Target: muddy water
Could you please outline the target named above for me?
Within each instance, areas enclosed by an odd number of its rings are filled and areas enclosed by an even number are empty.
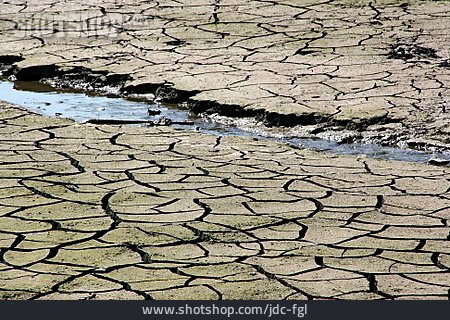
[[[82,122],[92,119],[148,120],[155,121],[164,117],[177,122],[193,122],[188,125],[171,125],[186,130],[195,130],[216,135],[229,135],[250,136],[256,138],[274,140],[293,145],[298,147],[330,152],[338,154],[359,155],[375,158],[399,160],[413,162],[426,162],[432,157],[431,153],[400,148],[384,147],[376,144],[364,143],[342,143],[327,139],[300,138],[289,130],[268,128],[250,118],[235,119],[215,116],[194,116],[180,106],[172,106],[155,104],[145,97],[141,97],[133,99],[126,99],[119,97],[110,97],[93,93],[85,93],[73,90],[61,90],[36,82],[16,82],[0,81],[0,99],[15,104],[20,105],[32,111],[48,116],[69,118]],[[159,114],[149,115],[149,110],[154,111],[159,110]]]
[[[143,101],[132,101],[119,98],[111,98],[94,93],[85,93],[74,90],[57,90],[47,85],[36,82],[6,82],[4,81],[0,83],[0,99],[23,106],[35,112],[50,116],[59,116],[76,120],[75,121],[82,122],[91,119],[122,119],[126,120],[141,119],[155,120],[163,116],[179,121],[184,121],[188,119],[188,113],[169,108],[159,105],[150,105]],[[149,109],[160,110],[161,114],[153,117],[149,116],[147,110]]]

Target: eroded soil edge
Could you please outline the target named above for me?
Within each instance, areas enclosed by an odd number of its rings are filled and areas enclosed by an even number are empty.
[[[62,67],[55,65],[42,65],[24,68],[18,68],[13,64],[24,59],[20,56],[9,56],[0,56],[0,67],[4,76],[14,80],[25,81],[40,81],[56,88],[67,89],[74,89],[100,92],[108,95],[126,97],[131,96],[152,94],[155,100],[164,103],[181,104],[195,114],[216,115],[231,117],[248,117],[253,118],[268,127],[292,127],[299,126],[304,129],[298,132],[300,137],[308,137],[331,138],[344,143],[363,141],[380,144],[385,146],[404,147],[420,150],[445,151],[450,150],[450,145],[446,143],[449,137],[444,137],[442,142],[438,140],[412,139],[410,131],[398,132],[399,126],[404,119],[391,118],[386,114],[382,116],[355,121],[351,119],[337,119],[330,115],[315,112],[301,114],[283,114],[262,109],[251,109],[238,105],[229,105],[221,104],[215,101],[199,100],[195,98],[199,91],[191,91],[179,90],[169,83],[142,83],[138,85],[129,85],[133,80],[129,74],[116,74],[105,71],[97,71],[82,67]]]

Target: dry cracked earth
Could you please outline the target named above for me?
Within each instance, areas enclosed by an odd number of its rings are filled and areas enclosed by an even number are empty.
[[[450,168],[336,155],[293,148],[283,144],[242,137],[221,137],[163,127],[144,127],[79,124],[69,120],[44,117],[6,103],[0,103],[0,298],[5,299],[450,299]],[[125,92],[155,92],[163,100],[187,99],[194,110],[244,114],[257,112],[269,125],[308,125],[358,129],[361,135],[414,145],[449,146],[449,93],[448,20],[450,5],[448,1],[330,1],[135,1],[9,1],[0,3],[0,38],[3,73],[24,81],[51,78],[96,88],[113,84]],[[87,20],[95,27],[78,31]],[[45,21],[31,31],[30,21]],[[58,17],[71,23],[48,23]]]
[[[285,145],[239,137],[218,137],[161,127],[94,126],[47,118],[3,103],[0,130],[0,290],[2,298],[25,299],[98,299],[107,298],[130,299],[302,299],[334,298],[345,299],[384,299],[398,298],[449,299],[450,269],[450,170],[426,165],[338,156],[295,149]]]
[[[450,70],[449,1],[346,0],[304,1],[289,0],[281,1],[258,0],[254,1],[219,0],[130,1],[122,0],[80,1],[42,0],[38,1],[4,0],[1,5],[0,21],[2,56],[24,60],[17,64],[16,77],[25,80],[57,76],[80,77],[80,67],[87,68],[87,74],[82,78],[98,85],[118,82],[124,91],[154,92],[156,88],[164,88],[162,98],[168,100],[190,99],[194,112],[218,112],[227,115],[257,115],[268,125],[307,125],[304,135],[330,136],[329,130],[340,136],[345,129],[350,140],[361,139],[392,145],[450,150],[450,114],[449,95]]]

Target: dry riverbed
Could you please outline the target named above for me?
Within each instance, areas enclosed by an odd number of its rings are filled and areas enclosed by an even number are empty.
[[[448,299],[450,283],[448,275],[450,264],[449,227],[450,209],[450,169],[426,165],[339,156],[291,148],[282,144],[239,137],[218,137],[164,127],[139,127],[78,124],[69,120],[47,118],[4,103],[0,107],[0,279],[1,297],[11,299],[220,299],[304,299],[309,298],[376,299],[393,298]]]
[[[56,77],[59,84],[81,85],[86,82],[95,88],[113,85],[128,93],[157,93],[159,99],[174,102],[188,102],[192,111],[237,116],[254,116],[271,126],[302,126],[301,134],[337,139],[374,141],[387,145],[398,145],[412,148],[450,150],[450,108],[449,102],[450,58],[448,34],[450,3],[446,1],[363,1],[253,1],[249,2],[223,1],[95,1],[17,1],[3,2],[0,15],[1,43],[0,65],[16,61],[16,68],[6,71],[21,80],[33,80]]]
[[[0,101],[0,299],[450,299],[450,168],[435,166],[320,153],[247,137],[216,136],[164,127],[144,127],[80,124],[70,120],[45,117]],[[15,1],[0,3],[0,72],[17,80],[41,80],[55,85],[109,91],[119,94],[153,94],[158,101],[183,102],[194,112],[217,113],[229,116],[253,116],[270,126],[301,126],[314,136],[345,133],[349,140],[365,140],[424,149],[449,150],[449,84],[448,20],[450,5],[448,1],[362,1],[217,1]]]

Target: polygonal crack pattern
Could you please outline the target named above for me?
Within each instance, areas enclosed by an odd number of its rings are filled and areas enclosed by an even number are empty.
[[[350,130],[368,130],[351,136],[358,140],[361,134],[367,139],[391,145],[406,145],[415,148],[437,147],[450,150],[450,107],[449,102],[450,64],[448,42],[450,2],[446,1],[427,1],[409,0],[402,4],[392,0],[267,1],[263,0],[241,2],[226,0],[101,1],[101,5],[67,0],[27,1],[16,0],[2,3],[0,22],[2,53],[6,62],[17,62],[20,78],[29,80],[55,76],[55,64],[65,70],[80,70],[73,67],[86,67],[99,73],[85,76],[87,81],[129,79],[125,87],[145,91],[163,84],[188,94],[194,104],[213,103],[244,108],[248,111],[265,110],[270,125],[284,125],[324,123],[327,127],[342,126]],[[172,90],[163,94],[173,101]],[[21,55],[25,60],[11,59],[15,55]]]
[[[425,165],[338,156],[295,149],[278,143],[228,136],[221,138],[164,127],[141,127],[82,125],[64,119],[51,119],[2,103],[0,113],[0,298],[5,299],[332,299],[449,299],[450,229],[450,170]]]

